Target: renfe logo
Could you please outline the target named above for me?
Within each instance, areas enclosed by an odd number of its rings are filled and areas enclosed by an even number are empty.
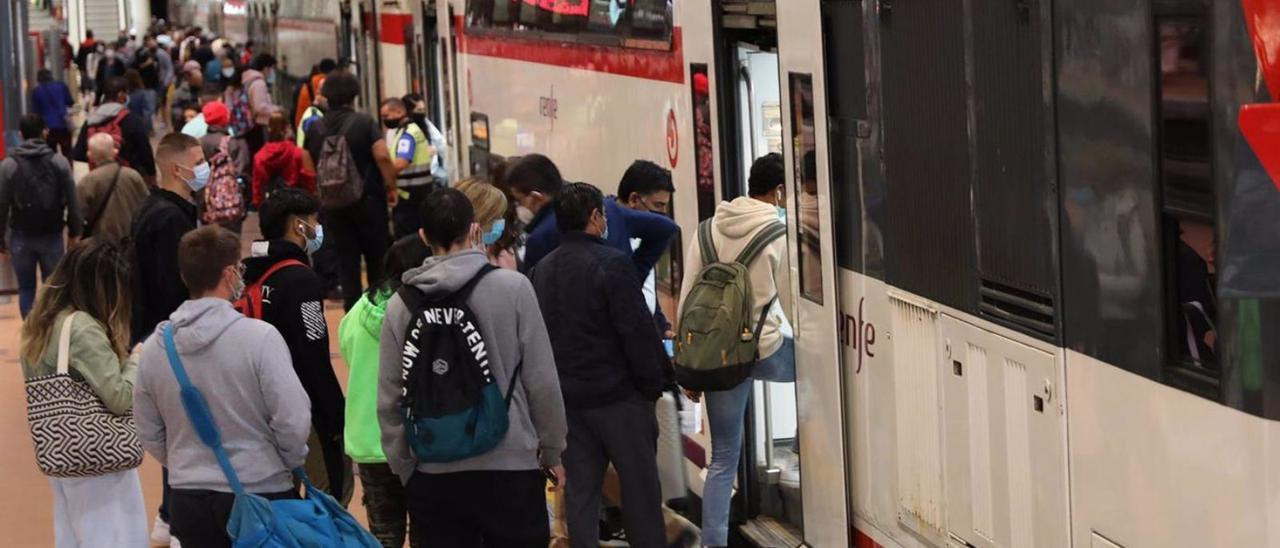
[[[839,317],[840,324],[838,329],[841,344],[858,351],[858,356],[855,374],[860,373],[865,359],[874,357],[872,350],[876,337],[876,330],[874,324],[863,319],[863,314],[865,298],[860,298],[856,317],[842,312]]]

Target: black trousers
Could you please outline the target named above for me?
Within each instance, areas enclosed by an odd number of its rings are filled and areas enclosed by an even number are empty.
[[[362,464],[357,465],[363,492],[362,504],[365,508],[370,531],[385,548],[403,548],[407,531],[416,526],[409,521],[405,487],[387,464]],[[421,544],[413,540],[410,546],[417,548]]]
[[[421,216],[421,206],[428,195],[438,187],[434,184],[426,184],[399,189],[401,193],[397,205],[392,208],[392,217],[394,232],[394,239],[398,239],[404,236],[417,233],[423,226],[423,220]],[[407,192],[408,198],[404,197]]]
[[[331,235],[334,241],[345,309],[349,310],[356,304],[364,290],[361,265],[362,258],[369,284],[376,285],[382,281],[384,256],[390,245],[387,205],[383,196],[366,196],[359,202],[347,208],[325,212],[327,236]]]
[[[547,548],[550,539],[545,490],[546,480],[540,470],[522,471],[476,471],[441,474],[414,473],[406,487],[409,514],[414,526],[411,533],[414,545],[440,548]]]
[[[562,457],[567,476],[565,508],[570,544],[574,548],[597,548],[599,539],[599,512],[604,475],[609,464],[614,465],[620,480],[624,525],[630,545],[637,548],[658,548],[666,546],[661,492],[656,459],[656,444],[658,429],[654,402],[640,399],[633,399],[599,407],[585,409],[567,408],[568,432],[567,447]]]
[[[48,145],[60,153],[70,162],[72,161],[72,138],[71,131],[65,127],[60,129],[50,129],[47,141]]]
[[[180,541],[184,548],[230,548],[232,543],[226,529],[235,498],[232,493],[202,490],[171,489],[169,503],[171,534]],[[269,500],[299,499],[298,491],[290,490],[285,492],[259,494]]]

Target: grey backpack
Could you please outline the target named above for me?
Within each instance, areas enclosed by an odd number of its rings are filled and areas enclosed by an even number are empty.
[[[325,137],[316,166],[316,183],[322,207],[329,210],[344,208],[357,203],[364,194],[364,181],[356,165],[346,138],[346,133],[354,119],[354,114],[337,131]]]

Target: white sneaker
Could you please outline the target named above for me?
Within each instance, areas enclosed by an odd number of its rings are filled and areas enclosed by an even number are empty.
[[[154,522],[153,528],[150,533],[150,541],[152,546],[177,546],[177,540],[171,537],[170,529],[170,525],[157,515]]]

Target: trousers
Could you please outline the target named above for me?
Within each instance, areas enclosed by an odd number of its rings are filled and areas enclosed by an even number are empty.
[[[53,519],[56,548],[68,548],[111,546],[147,546],[149,541],[146,510],[137,468],[104,475],[81,478],[49,478],[53,494]]]
[[[545,479],[540,470],[514,471],[490,471],[486,470],[438,474],[414,473],[406,487],[409,516],[414,523],[412,534],[414,545],[439,548],[547,548],[549,541],[549,527],[545,494]]]
[[[50,276],[65,252],[65,247],[62,232],[40,235],[28,235],[15,232],[11,235],[10,248],[12,265],[14,269],[18,284],[20,314],[24,319],[32,307],[35,299],[38,284],[36,270],[38,265],[41,280],[45,280]]]
[[[385,463],[362,463],[357,466],[363,492],[362,503],[365,508],[370,531],[385,548],[402,548],[405,542],[406,534],[414,525],[409,522],[405,488],[400,479]],[[412,547],[416,548],[421,545],[412,539],[412,533],[408,533]]]

